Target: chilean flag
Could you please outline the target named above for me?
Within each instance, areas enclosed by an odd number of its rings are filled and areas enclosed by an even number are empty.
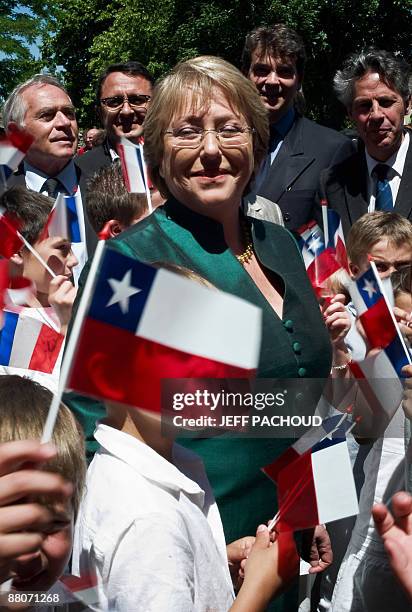
[[[212,289],[164,269],[157,269],[105,248],[96,278],[94,290],[74,357],[67,387],[92,396],[104,398],[150,410],[161,411],[161,382],[163,378],[245,378],[254,375],[258,363],[261,331],[261,310],[236,297]]]
[[[349,271],[349,266],[345,242],[341,220],[339,214],[335,211],[328,208],[326,203],[325,205],[323,200],[321,204],[326,207],[325,241],[326,247],[334,250],[336,259],[342,268]]]
[[[78,243],[82,242],[79,220],[79,207],[81,207],[81,203],[77,194],[66,196],[60,193],[57,198],[52,210],[48,218],[42,238],[51,237],[60,237],[68,239],[72,243]]]
[[[9,177],[18,167],[25,156],[33,141],[33,137],[23,131],[17,129],[10,132],[7,136],[0,138],[0,179],[4,186],[5,186]]]
[[[40,321],[22,313],[7,311],[4,312],[3,326],[0,337],[0,365],[51,373],[54,371],[64,340],[64,336]]]
[[[99,603],[99,599],[97,577],[93,575],[87,576],[77,577],[73,575],[65,575],[60,578],[60,581],[70,592],[75,600],[78,600],[87,606],[91,606]]]
[[[279,510],[277,524],[277,531],[293,531],[310,528],[320,524],[333,521],[357,514],[359,510],[356,489],[346,439],[332,437],[324,439],[280,470],[277,476],[277,482]]]
[[[124,181],[128,192],[140,193],[146,195],[148,191],[148,184],[146,168],[144,160],[142,143],[135,145],[125,138],[121,138],[121,141],[117,148],[117,149],[121,162]]]
[[[325,243],[324,235],[322,231],[315,221],[312,221],[298,229],[300,236],[298,241],[302,254],[308,276],[316,293],[319,294],[322,287],[329,277],[343,266],[336,259],[335,247]]]
[[[349,430],[353,427],[352,420],[348,418],[352,411],[352,407],[349,407],[344,414],[334,415],[323,420],[322,424],[316,427],[312,427],[304,434],[292,445],[271,463],[261,469],[273,482],[277,483],[279,474],[285,467],[296,460],[318,443],[325,439],[344,439]]]
[[[392,312],[389,301],[383,288],[382,282],[375,270],[373,262],[365,273],[349,285],[351,297],[371,348],[382,348],[390,365],[389,374],[390,378],[403,376],[401,372],[402,367],[411,363],[409,353],[402,336],[401,332]]]

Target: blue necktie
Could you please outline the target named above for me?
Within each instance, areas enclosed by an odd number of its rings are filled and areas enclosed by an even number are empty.
[[[390,185],[387,177],[391,166],[384,164],[377,164],[374,169],[373,172],[376,178],[376,191],[375,210],[380,211],[393,211],[393,200]]]

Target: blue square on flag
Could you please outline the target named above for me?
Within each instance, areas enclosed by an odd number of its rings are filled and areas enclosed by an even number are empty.
[[[136,261],[113,250],[107,249],[104,253],[96,286],[94,292],[94,296],[89,311],[89,317],[135,333],[140,319],[157,270],[143,263]]]

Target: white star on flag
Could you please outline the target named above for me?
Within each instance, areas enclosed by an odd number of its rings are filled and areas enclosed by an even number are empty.
[[[130,269],[125,274],[122,280],[120,281],[113,278],[108,279],[108,282],[113,292],[113,295],[105,307],[108,307],[118,303],[123,314],[127,313],[129,306],[129,298],[142,290],[131,285],[131,278],[132,270]]]
[[[314,236],[310,243],[309,242],[308,248],[313,251],[317,251],[321,245],[321,237],[319,236]]]
[[[365,284],[363,288],[361,289],[364,291],[368,294],[368,298],[371,299],[374,293],[377,293],[377,291],[375,287],[375,283],[366,279],[365,280]]]

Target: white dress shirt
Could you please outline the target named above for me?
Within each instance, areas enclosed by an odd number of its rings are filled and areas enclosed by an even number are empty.
[[[55,178],[58,179],[63,188],[58,188],[57,192],[66,195],[72,195],[76,194],[78,204],[77,208],[78,212],[81,243],[72,243],[72,250],[79,262],[73,269],[73,277],[77,286],[80,274],[87,260],[87,255],[84,214],[80,189],[78,189],[78,178],[76,168],[72,159]],[[27,188],[40,193],[47,195],[47,192],[44,188],[45,181],[51,177],[24,161],[25,179]]]
[[[92,609],[114,612],[187,612],[213,610],[220,612],[228,610],[233,602],[234,595],[228,567],[224,535],[219,513],[200,458],[192,452],[177,445],[173,449],[173,464],[167,461],[148,446],[131,436],[100,423],[95,432],[95,437],[101,445],[88,470],[85,496],[82,502],[76,526],[73,553],[73,574],[82,576],[96,571],[100,603]]]
[[[409,145],[410,138],[408,133],[406,132],[400,147],[386,162],[381,162],[371,157],[367,151],[365,150],[366,159],[368,171],[368,200],[369,204],[368,208],[368,212],[375,212],[376,188],[376,179],[373,175],[373,171],[376,165],[383,163],[391,168],[388,175],[388,179],[392,194],[393,203],[395,204],[401,181],[406,157]]]

